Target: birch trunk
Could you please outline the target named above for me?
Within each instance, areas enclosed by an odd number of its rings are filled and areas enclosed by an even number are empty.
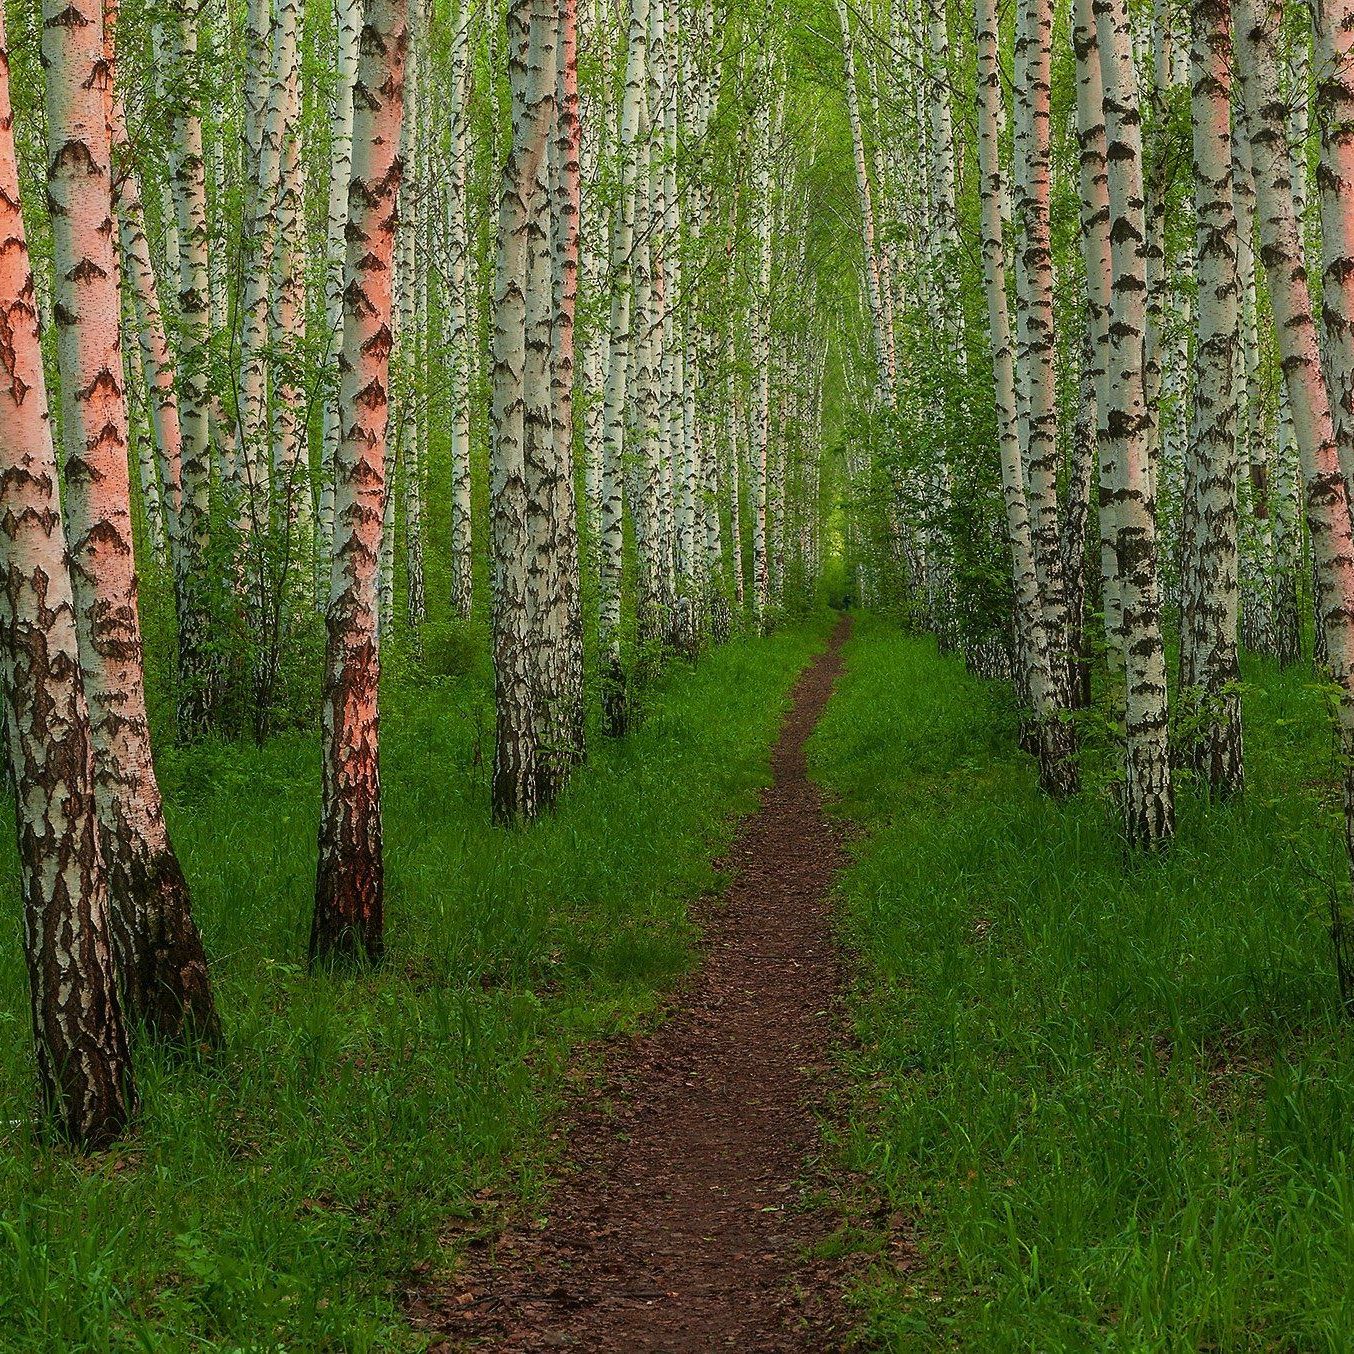
[[[493,548],[493,638],[497,719],[492,794],[494,815],[501,823],[535,816],[540,806],[540,735],[536,727],[539,669],[534,649],[539,637],[533,613],[541,524],[531,493],[533,472],[554,450],[550,389],[552,290],[550,283],[550,144],[556,97],[558,27],[549,0],[513,0],[509,13],[509,74],[512,110],[512,142],[503,171],[497,237],[493,354],[493,436],[491,479],[491,517]]]
[[[111,214],[111,155],[106,84],[114,72],[101,9],[47,1],[44,7],[43,58],[47,73],[48,185],[55,271],[54,314],[66,460],[66,508],[77,625],[94,757],[94,785],[109,885],[112,940],[130,1016],[167,1041],[218,1040],[219,1027],[200,938],[192,919],[188,888],[169,838],[153,763],[145,700],[143,658],[131,524],[127,413],[120,339],[120,303]]]
[[[419,293],[424,283],[417,262],[418,204],[423,185],[419,182],[419,89],[423,82],[420,0],[407,0],[409,35],[404,78],[404,102],[401,138],[402,181],[399,195],[395,250],[394,311],[390,428],[386,444],[386,495],[383,513],[378,586],[378,635],[383,644],[393,632],[396,607],[396,556],[397,506],[401,492],[407,509],[409,494],[419,475],[418,404],[422,394],[419,381]],[[411,590],[415,581],[407,566],[413,562],[406,534],[406,576]]]
[[[1099,438],[1112,449],[1117,474],[1110,490],[1117,500],[1114,551],[1122,612],[1127,766],[1124,802],[1126,832],[1130,844],[1150,849],[1164,845],[1174,835],[1174,810],[1168,750],[1166,671],[1157,574],[1157,546],[1147,434],[1143,363],[1146,319],[1146,248],[1142,180],[1141,125],[1127,11],[1123,0],[1095,0],[1094,8],[1103,82],[1112,273],[1107,361],[1107,402],[1099,412]]]
[[[326,622],[326,661],[322,703],[322,801],[315,906],[309,950],[311,962],[350,958],[379,959],[383,952],[384,883],[379,762],[379,664],[376,583],[381,523],[386,495],[385,456],[388,426],[396,203],[403,168],[400,157],[404,70],[408,33],[405,0],[364,0],[359,62],[354,85],[353,163],[349,194],[343,336],[339,357],[340,405],[344,420],[335,462],[335,539]]]
[[[945,389],[952,389],[963,371],[958,292],[954,279],[958,263],[959,234],[956,195],[956,156],[950,86],[948,18],[946,0],[926,0],[926,96],[929,108],[929,193],[931,209],[930,236],[938,305],[945,342]],[[924,481],[930,525],[926,533],[926,576],[929,613],[941,652],[950,652],[959,641],[954,575],[954,552],[949,527],[953,495],[948,449],[940,427]],[[1036,565],[1044,562],[1039,539],[1042,516],[1036,496],[1031,500],[1031,524],[1035,533]],[[1039,465],[1037,456],[1024,467],[1028,476]]]
[[[1050,211],[1050,97],[1053,15],[1052,0],[1029,0],[1016,50],[1017,193],[1014,205],[1021,251],[1023,283],[1017,293],[1020,332],[1015,356],[1027,395],[1024,409],[1026,461],[1022,466],[1037,580],[1037,599],[1042,609],[1050,695],[1058,709],[1067,709],[1070,684],[1067,605],[1062,563],[1057,489],[1058,467],[1056,379],[1055,362],[1057,342],[1053,310],[1053,278]]]
[[[1321,215],[1322,263],[1321,305],[1323,354],[1330,387],[1331,411],[1340,463],[1347,485],[1354,485],[1354,218],[1349,210],[1354,193],[1354,5],[1348,0],[1318,0],[1316,6],[1316,110],[1321,142],[1321,171],[1318,176]]]
[[[766,61],[765,78],[756,113],[755,152],[757,156],[755,188],[756,234],[756,272],[752,299],[753,355],[753,387],[750,448],[753,475],[752,494],[753,603],[757,627],[764,628],[768,619],[769,587],[768,524],[768,460],[771,410],[770,406],[772,229],[771,170],[771,63]],[[866,245],[873,259],[872,229]],[[877,321],[882,324],[882,309]]]
[[[604,154],[613,153],[616,130],[611,102],[585,92],[581,107],[581,175],[583,181],[580,230],[580,275],[585,298],[594,306],[606,292],[606,224],[603,207],[600,175]],[[600,563],[604,428],[604,390],[608,334],[598,314],[586,327],[581,386],[584,402],[584,468],[587,533],[593,568]],[[595,61],[607,69],[609,62],[603,15],[593,7],[586,35]]]
[[[625,80],[620,129],[620,200],[613,222],[611,237],[609,351],[604,408],[604,449],[600,509],[599,577],[600,581],[599,642],[602,666],[602,695],[604,726],[609,734],[622,733],[627,723],[626,679],[620,645],[624,478],[623,460],[632,330],[633,257],[639,162],[638,145],[642,129],[650,0],[630,0]]]
[[[267,527],[267,547],[260,562],[261,582],[255,704],[255,738],[261,743],[269,731],[282,654],[290,638],[293,604],[311,605],[312,563],[315,555],[308,452],[305,442],[304,409],[304,265],[306,242],[302,147],[300,63],[289,70],[278,208],[278,228],[272,308],[268,321],[274,385],[269,437],[270,481],[276,488]]]
[[[653,150],[655,105],[659,107],[652,74],[654,35],[661,30],[661,0],[651,0],[646,58],[646,84],[642,133],[637,146],[637,182],[634,241],[634,289],[633,377],[630,395],[633,455],[628,487],[636,549],[636,636],[641,673],[652,672],[664,633],[665,597],[663,561],[663,472],[660,375],[662,315],[661,261],[655,268],[655,239],[658,223]]]
[[[412,435],[405,464],[404,487],[404,516],[406,567],[406,616],[416,646],[421,643],[419,629],[426,618],[426,588],[424,570],[423,535],[425,459],[428,453],[430,383],[428,326],[430,263],[428,244],[429,158],[428,154],[430,67],[421,69],[415,95],[418,132],[414,139],[414,196],[410,256],[414,277],[411,342],[408,348],[413,370],[412,392],[415,400],[408,426]],[[426,8],[419,3],[418,29],[425,30],[429,20]]]
[[[1072,739],[1073,726],[1065,717],[1054,676],[1047,629],[1048,612],[1041,598],[1016,418],[1015,378],[1006,291],[1006,264],[1001,211],[1003,191],[1000,163],[1000,99],[999,31],[995,0],[975,0],[975,31],[977,50],[978,136],[982,249],[994,375],[1003,494],[1015,592],[1018,648],[1025,661],[1024,683],[1036,718],[1041,787],[1058,798],[1075,792],[1078,778]]]
[[[128,393],[131,457],[136,465],[146,534],[155,564],[161,570],[169,565],[169,551],[165,520],[165,512],[156,465],[154,436],[148,411],[142,418],[138,408],[148,387],[139,344],[132,342],[124,347],[126,389]],[[124,332],[131,327],[130,308],[124,299],[123,312]]]
[[[304,261],[307,248],[304,191],[301,70],[299,60],[288,72],[278,199],[278,231],[269,337],[275,365],[271,434],[271,473],[277,488],[274,525],[282,534],[278,567],[287,572],[295,548],[307,563],[315,556],[313,542],[306,539],[312,525],[309,468],[304,441]]]
[[[1162,445],[1162,430],[1159,408],[1162,389],[1163,356],[1170,282],[1166,269],[1165,239],[1169,177],[1169,101],[1172,76],[1174,39],[1171,0],[1152,0],[1150,82],[1150,150],[1144,155],[1147,282],[1147,330],[1144,359],[1144,383],[1147,414],[1147,443],[1149,464],[1152,468],[1153,497],[1157,499]]]
[[[740,626],[744,623],[746,603],[746,577],[742,530],[742,501],[743,457],[740,445],[738,407],[736,381],[731,369],[728,382],[728,401],[727,406],[729,471],[728,475],[731,551],[734,598]]]
[[[449,428],[451,468],[451,589],[453,610],[464,620],[470,617],[473,597],[470,444],[470,384],[472,361],[469,298],[470,286],[467,180],[468,170],[468,120],[470,32],[470,0],[461,0],[453,38],[449,76],[450,88],[449,146],[446,191],[448,257],[447,336],[450,393]]]
[[[859,102],[851,28],[846,0],[836,0],[838,18],[841,27],[846,99],[852,141],[858,200],[862,219],[862,238],[867,295],[876,363],[877,385],[876,398],[883,407],[892,407],[896,387],[896,375],[889,363],[879,260],[875,245],[875,223],[871,187],[868,174]]]
[[[211,327],[209,258],[211,247],[201,115],[197,101],[199,0],[173,0],[180,60],[173,86],[173,148],[171,163],[176,217],[181,248],[180,271],[177,279],[179,415],[181,444],[178,537],[181,564],[176,709],[180,737],[187,741],[204,735],[215,718],[218,690],[218,662],[211,652],[211,584],[207,557],[211,541],[210,492],[212,461]],[[173,459],[166,461],[172,477]]]
[[[1087,573],[1087,543],[1090,502],[1096,454],[1096,415],[1095,370],[1098,360],[1091,353],[1088,321],[1081,335],[1077,393],[1064,499],[1062,538],[1064,575],[1067,593],[1068,637],[1071,676],[1070,705],[1075,709],[1086,709],[1091,705],[1092,656],[1086,634],[1088,584]]]
[[[1093,426],[1096,430],[1098,531],[1104,630],[1114,703],[1123,706],[1120,693],[1124,670],[1122,646],[1122,608],[1114,553],[1118,506],[1114,488],[1119,472],[1117,443],[1098,437],[1098,429],[1111,395],[1108,377],[1109,328],[1112,269],[1104,103],[1100,51],[1092,0],[1074,0],[1073,41],[1077,65],[1077,128],[1082,247],[1087,281],[1087,341],[1088,375],[1095,402]]]
[[[549,150],[550,234],[545,242],[551,297],[546,379],[549,386],[551,437],[528,442],[527,489],[532,511],[537,515],[533,602],[540,638],[535,724],[540,747],[537,761],[539,805],[551,806],[584,754],[586,713],[584,690],[582,614],[579,593],[579,553],[573,467],[574,415],[573,403],[575,314],[578,288],[580,203],[580,131],[578,93],[576,0],[558,0],[557,32],[554,38],[556,65],[555,126]]]
[[[362,23],[362,0],[334,0],[337,40],[335,93],[330,126],[330,163],[326,231],[324,328],[319,349],[325,374],[333,368],[343,332],[343,291],[346,255],[345,233],[353,146],[353,90],[359,57],[358,46]],[[319,534],[315,565],[316,600],[323,599],[329,578],[334,534],[334,464],[341,433],[342,414],[337,381],[327,384],[323,408],[318,516]]]
[[[240,454],[237,470],[240,480],[240,532],[250,542],[253,604],[257,610],[263,603],[266,540],[271,496],[268,424],[269,339],[274,258],[278,244],[288,115],[297,68],[301,0],[279,0],[277,18],[272,27],[271,67],[266,104],[259,130],[257,188],[252,210],[240,309],[239,410]]]
[[[1196,306],[1193,420],[1186,454],[1183,497],[1187,510],[1182,571],[1181,698],[1189,704],[1183,725],[1187,741],[1186,756],[1215,795],[1239,794],[1244,782],[1237,640],[1239,599],[1237,530],[1236,351],[1239,314],[1231,146],[1231,41],[1227,0],[1194,0],[1191,9],[1194,202],[1196,217]]]
[[[122,273],[135,315],[140,363],[147,379],[153,447],[163,489],[161,500],[164,536],[175,585],[176,612],[182,617],[185,607],[186,562],[179,536],[182,483],[182,443],[174,360],[168,341],[146,229],[143,200],[132,162],[120,92],[111,91],[109,115],[114,174],[114,206],[118,225]],[[113,5],[105,3],[105,24],[113,23]]]
[[[67,553],[60,512],[58,481],[31,268],[21,211],[4,16],[0,14],[0,357],[0,663],[6,694],[6,731],[16,812],[23,909],[23,941],[42,1106],[64,1136],[83,1148],[102,1149],[123,1135],[136,1112],[137,1100],[110,939],[108,882],[101,854],[91,743]]]
[[[677,351],[674,340],[673,310],[680,283],[673,239],[675,232],[675,126],[671,124],[675,87],[672,47],[672,17],[676,0],[651,0],[650,87],[651,144],[653,156],[651,250],[654,276],[653,347],[655,383],[653,399],[655,470],[657,476],[659,520],[657,567],[662,644],[672,646],[676,622],[677,506],[674,430],[677,405],[676,374]]]
[[[1239,458],[1246,471],[1250,510],[1243,562],[1248,584],[1243,591],[1243,633],[1246,646],[1256,653],[1273,654],[1277,650],[1273,598],[1273,541],[1270,502],[1269,456],[1260,413],[1260,359],[1256,262],[1254,253],[1256,196],[1246,115],[1240,98],[1233,106],[1233,190],[1237,229],[1237,268],[1240,291],[1238,374],[1239,392],[1238,421]]]

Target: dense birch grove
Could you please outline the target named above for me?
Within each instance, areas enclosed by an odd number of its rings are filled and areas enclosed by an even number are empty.
[[[1340,3],[927,0],[796,0],[768,11],[733,0],[127,0],[51,0],[11,12],[0,72],[0,304],[3,338],[3,665],[39,1084],[54,1121],[79,1143],[108,1142],[134,1116],[136,1040],[212,1048],[226,1037],[156,776],[156,752],[314,732],[321,766],[311,965],[374,964],[383,956],[386,895],[379,746],[383,681],[435,682],[476,653],[493,664],[485,813],[510,832],[551,811],[599,742],[628,735],[667,668],[828,601],[889,612],[1013,694],[1041,788],[1054,799],[1098,795],[1129,853],[1170,847],[1180,794],[1226,799],[1245,792],[1241,657],[1309,669],[1331,691],[1349,858],[1354,863],[1354,135],[1354,22]]]
[[[1106,786],[1129,849],[1160,850],[1175,837],[1179,793],[1234,797],[1245,788],[1240,654],[1287,666],[1304,664],[1332,693],[1349,844],[1354,845],[1348,631],[1350,598],[1348,222],[1354,218],[1347,150],[1351,56],[1346,15],[1330,5],[1125,4],[1124,0],[916,6],[836,7],[858,212],[857,368],[846,456],[848,556],[863,603],[897,610],[982,675],[1009,680],[1026,715],[1021,733],[1050,795],[1077,793],[1077,745],[1085,738],[1118,746],[1118,769]]]
[[[708,0],[470,4],[455,0],[130,0],[11,12],[0,142],[4,223],[6,574],[5,646],[11,758],[25,877],[25,937],[42,1096],[57,1125],[87,1146],[113,1139],[134,1119],[137,1041],[210,1050],[223,1038],[202,937],[160,800],[155,753],[316,731],[322,768],[310,964],[377,963],[385,950],[380,725],[382,681],[433,682],[480,649],[494,671],[487,811],[509,831],[552,809],[594,743],[637,727],[667,665],[812,607],[842,522],[837,458],[821,435],[832,367],[843,380],[851,320],[834,292],[852,280],[852,229],[810,229],[841,82],[794,79],[796,45],[825,54],[810,30]]]

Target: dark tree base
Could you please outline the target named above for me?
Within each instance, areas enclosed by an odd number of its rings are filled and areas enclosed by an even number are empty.
[[[217,1049],[223,1040],[202,939],[192,917],[189,890],[179,862],[171,849],[148,859],[132,841],[108,841],[106,855],[109,863],[115,949],[129,1022],[140,1025],[149,1037],[169,1047]]]

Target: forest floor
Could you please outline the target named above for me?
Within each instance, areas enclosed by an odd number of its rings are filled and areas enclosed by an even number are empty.
[[[1017,749],[1016,713],[1007,690],[967,675],[960,661],[881,618],[861,616],[844,654],[846,670],[810,748],[810,768],[857,827],[836,902],[842,945],[851,958],[851,1036],[841,1045],[850,1100],[838,1119],[836,1171],[874,1205],[837,1240],[874,1253],[852,1290],[856,1337],[866,1346],[901,1351],[1351,1350],[1354,1341],[1354,1023],[1342,1017],[1330,931],[1330,898],[1344,887],[1340,794],[1326,688],[1308,662],[1285,670],[1248,654],[1242,659],[1247,779],[1244,797],[1218,804],[1177,769],[1178,838],[1167,853],[1145,859],[1125,849],[1116,802],[1120,755],[1095,710],[1083,720],[1083,793],[1061,805],[1039,794],[1032,761]]]
[[[466,1267],[412,1294],[409,1312],[417,1328],[443,1337],[435,1349],[483,1343],[504,1351],[571,1347],[607,1354],[629,1351],[815,1351],[843,1346],[839,1277],[819,1255],[832,1218],[806,1204],[805,1189],[821,1151],[820,1112],[830,1098],[835,1036],[841,1032],[843,967],[834,942],[829,900],[834,878],[845,862],[840,827],[825,812],[822,793],[807,775],[805,746],[832,695],[850,622],[841,621],[828,648],[800,675],[772,757],[773,780],[721,863],[730,873],[726,892],[704,908],[701,965],[676,992],[656,1030],[611,1050],[602,1079],[582,1088],[563,1129],[570,1146],[562,1174],[533,1219],[469,1250]]]
[[[824,614],[671,666],[644,694],[639,727],[618,743],[599,738],[556,812],[524,831],[492,827],[485,760],[493,694],[482,635],[450,630],[383,689],[383,784],[391,905],[387,962],[369,973],[309,976],[302,962],[312,899],[319,757],[309,728],[265,745],[165,746],[159,760],[173,826],[207,939],[228,1039],[220,1057],[181,1063],[138,1045],[139,1130],[115,1151],[84,1160],[45,1142],[32,1121],[33,1076],[19,945],[0,947],[0,1350],[13,1351],[419,1350],[454,1339],[513,1349],[574,1337],[578,1348],[720,1349],[716,1328],[745,1350],[1350,1350],[1354,1319],[1354,1021],[1342,1018],[1332,956],[1330,899],[1345,877],[1327,687],[1301,668],[1244,659],[1246,795],[1216,804],[1180,774],[1177,842],[1151,860],[1126,852],[1114,803],[1120,758],[1099,712],[1084,717],[1083,794],[1061,805],[1040,795],[1009,694],[881,617],[860,616],[837,656],[821,657],[833,620]],[[17,935],[14,847],[0,839],[0,915]]]
[[[712,861],[728,848],[739,816],[756,807],[794,681],[826,641],[833,620],[824,614],[788,624],[771,637],[740,637],[636,690],[637,725],[623,741],[593,737],[588,757],[555,812],[526,829],[503,831],[489,821],[492,678],[484,633],[445,625],[429,635],[419,664],[393,650],[383,683],[382,768],[388,886],[387,960],[371,972],[308,975],[303,965],[314,883],[319,757],[312,727],[278,734],[263,747],[227,742],[178,749],[165,739],[157,757],[170,817],[212,963],[227,1039],[219,1057],[182,1063],[137,1043],[142,1112],[136,1133],[113,1151],[83,1160],[45,1141],[33,1122],[34,1079],[20,946],[0,945],[0,1351],[112,1354],[126,1350],[340,1350],[363,1354],[425,1347],[403,1311],[410,1278],[445,1263],[439,1239],[455,1216],[467,1230],[493,1229],[506,1211],[534,1205],[563,1146],[556,1135],[571,1079],[588,1052],[645,1028],[697,957],[692,902],[723,887]],[[17,937],[19,902],[13,836],[0,834],[0,921]]]

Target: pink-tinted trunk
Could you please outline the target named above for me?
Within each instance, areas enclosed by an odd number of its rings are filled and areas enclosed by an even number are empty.
[[[378,959],[382,953],[384,887],[379,766],[379,681],[377,578],[385,497],[396,204],[402,169],[400,154],[407,21],[406,0],[366,0],[354,97],[354,133],[345,272],[343,336],[339,357],[341,434],[335,462],[335,528],[322,711],[323,793],[315,906],[310,945],[311,962],[334,958]]]
[[[67,1138],[87,1147],[104,1147],[124,1131],[136,1107],[126,1032],[114,974],[109,928],[107,887],[94,794],[91,740],[80,670],[75,612],[58,501],[57,474],[29,256],[20,208],[4,18],[0,12],[0,665],[6,690],[7,736],[17,811],[19,856],[24,898],[24,947],[30,985],[32,1023],[43,1105]]]

